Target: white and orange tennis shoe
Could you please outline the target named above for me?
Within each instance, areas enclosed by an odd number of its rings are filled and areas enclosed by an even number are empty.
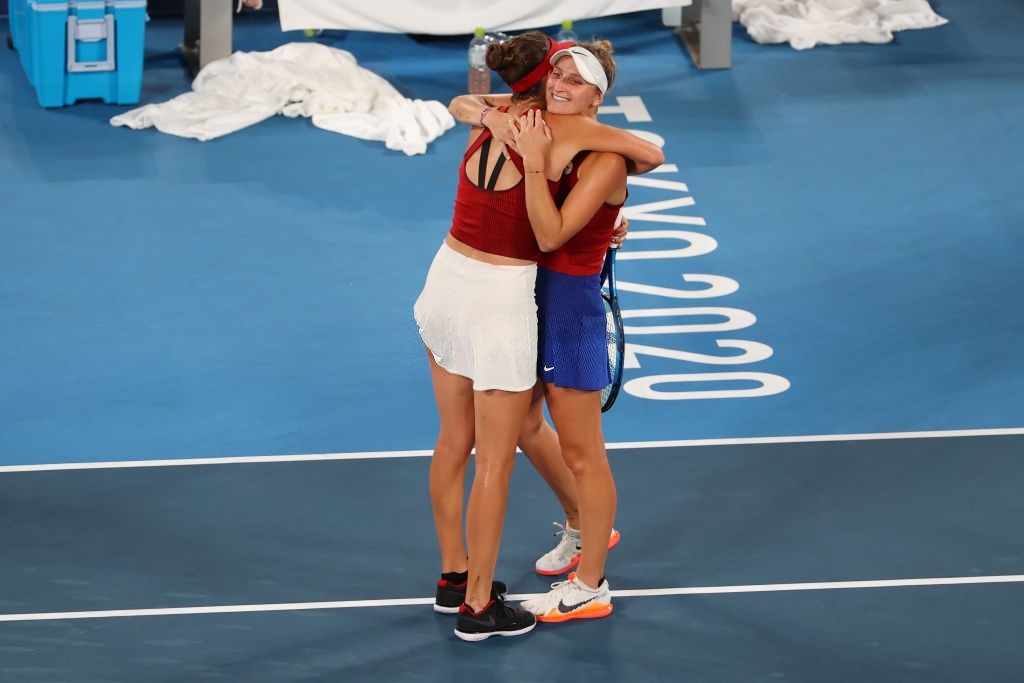
[[[570,573],[567,581],[553,583],[548,593],[522,602],[520,607],[534,614],[539,622],[554,623],[577,619],[601,618],[610,615],[613,609],[608,581],[602,578],[599,587],[595,589],[588,587],[579,580],[575,573]]]
[[[561,537],[557,545],[550,551],[538,559],[535,564],[535,571],[539,574],[546,576],[558,576],[574,568],[579,562],[581,550],[581,542],[580,531],[572,528],[567,521],[564,525],[556,522],[557,531],[553,535]],[[612,528],[608,546],[609,551],[615,547],[620,539],[620,532]]]

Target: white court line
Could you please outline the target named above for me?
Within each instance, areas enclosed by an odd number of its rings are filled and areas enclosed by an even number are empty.
[[[205,614],[246,613],[405,606],[433,604],[433,598],[374,600],[212,606],[40,613],[0,614],[0,622],[16,622],[35,621]],[[616,598],[691,595],[703,595],[797,591],[962,585],[1024,583],[1024,575],[982,576],[852,581],[693,587],[612,591],[611,595]],[[509,601],[525,600],[539,594],[508,595]]]
[[[0,466],[0,473],[100,469],[160,467],[322,461],[430,457],[432,450],[407,450],[398,451],[280,455],[212,457],[203,458],[124,461],[102,461]],[[730,445],[882,440],[1024,435],[1024,428],[999,428],[993,429],[954,430],[824,435],[703,439],[687,440],[622,442],[605,444],[609,450],[624,449],[644,449]]]

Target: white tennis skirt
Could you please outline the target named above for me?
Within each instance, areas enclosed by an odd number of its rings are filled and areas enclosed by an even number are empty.
[[[421,337],[439,365],[449,372],[472,379],[474,390],[524,391],[533,387],[537,379],[537,309],[535,298],[536,265],[493,265],[461,255],[446,244],[442,244],[429,269],[424,287],[414,306],[414,315]]]

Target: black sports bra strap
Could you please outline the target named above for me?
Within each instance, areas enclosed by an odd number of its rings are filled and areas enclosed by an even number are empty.
[[[479,149],[480,153],[478,164],[478,174],[477,185],[480,187],[484,187],[486,180],[486,166],[489,154],[491,140],[492,138],[488,136],[482,143]]]
[[[510,159],[521,175],[525,174],[521,157],[512,150],[508,150],[510,156],[500,155],[491,174],[490,180],[486,179],[486,167],[490,149],[490,144],[493,137],[489,129],[485,129],[470,146],[464,157],[464,165],[468,162],[469,157],[479,149],[480,153],[477,177],[477,186],[493,191],[500,173],[506,160]],[[503,112],[507,112],[508,106],[504,106],[497,108]]]
[[[496,185],[499,176],[505,161],[505,155],[499,155],[498,159],[491,173],[491,175],[486,188],[488,190],[493,190]]]
[[[505,161],[505,156],[500,154],[492,170],[489,178],[486,177],[486,168],[488,160],[492,137],[487,137],[481,144],[479,148],[480,154],[478,166],[478,172],[477,185],[489,191],[494,189]]]

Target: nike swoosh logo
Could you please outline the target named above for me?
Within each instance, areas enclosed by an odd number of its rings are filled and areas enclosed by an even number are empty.
[[[549,372],[554,370],[555,369],[554,366],[550,367],[549,367],[545,365],[543,369],[545,372]]]
[[[596,595],[581,602],[571,605],[566,605],[564,601],[560,600],[557,608],[560,613],[566,614],[597,599],[599,596]]]

